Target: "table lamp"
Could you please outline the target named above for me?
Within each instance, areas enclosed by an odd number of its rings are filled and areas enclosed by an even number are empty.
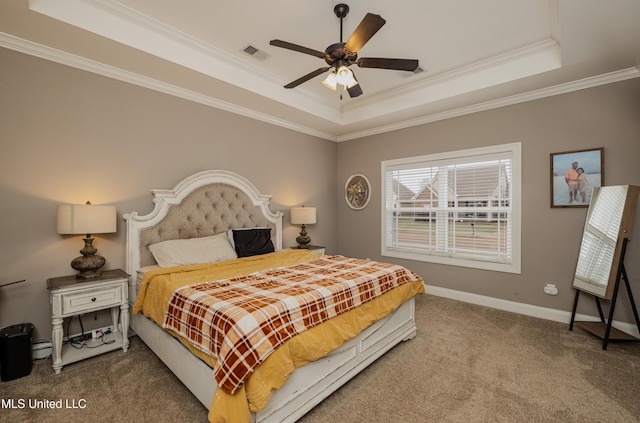
[[[311,240],[307,234],[305,225],[312,224],[316,223],[316,207],[304,207],[304,205],[300,207],[296,207],[291,209],[291,224],[297,225],[301,225],[301,230],[300,235],[296,239],[299,249],[308,249],[308,246]]]
[[[107,205],[99,206],[87,202],[85,205],[59,205],[57,212],[57,232],[60,234],[86,234],[84,239],[85,245],[79,252],[83,255],[71,261],[71,267],[79,271],[77,278],[82,279],[91,279],[100,277],[101,273],[100,269],[106,262],[105,258],[99,255],[96,255],[97,249],[93,247],[93,241],[92,234],[111,233],[116,232],[116,207]]]

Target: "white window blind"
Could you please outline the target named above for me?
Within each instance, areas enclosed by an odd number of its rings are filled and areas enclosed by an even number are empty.
[[[520,144],[509,144],[502,146],[491,147],[434,155],[387,161],[382,163],[383,197],[383,255],[495,270],[520,272],[519,240],[520,196]]]

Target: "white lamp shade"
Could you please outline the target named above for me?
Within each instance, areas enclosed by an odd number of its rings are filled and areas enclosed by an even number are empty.
[[[57,232],[60,234],[90,234],[111,233],[116,232],[116,206],[100,205],[59,205],[57,213]]]
[[[291,223],[296,225],[303,224],[305,225],[310,224],[316,224],[316,207],[302,207],[296,207],[291,209]]]
[[[337,71],[336,78],[337,83],[344,86],[350,87],[356,84],[352,71],[345,66],[341,66]]]
[[[323,82],[322,81],[323,85],[330,89],[335,91],[337,87],[337,81],[336,74],[335,72],[331,72]]]

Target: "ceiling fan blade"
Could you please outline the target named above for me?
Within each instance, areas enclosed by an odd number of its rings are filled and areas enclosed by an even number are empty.
[[[410,59],[401,59],[379,58],[361,58],[356,61],[357,65],[362,68],[373,68],[397,70],[406,71],[414,71],[419,65],[418,60]]]
[[[348,92],[351,98],[354,98],[359,96],[363,94],[363,91],[360,84],[359,83],[347,89]],[[354,79],[356,79],[354,73]]]
[[[353,53],[357,53],[368,41],[386,22],[381,16],[369,13],[368,12],[350,37],[345,46],[345,49]]]
[[[293,88],[319,75],[331,69],[331,67],[324,67],[316,70],[284,86],[284,88]]]
[[[279,47],[291,50],[321,58],[325,59],[326,53],[322,52],[312,49],[291,43],[281,40],[275,39],[270,41],[270,45]]]

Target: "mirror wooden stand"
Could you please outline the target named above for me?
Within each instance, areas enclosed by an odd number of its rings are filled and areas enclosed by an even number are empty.
[[[594,189],[586,220],[573,286],[576,290],[569,330],[573,330],[574,325],[603,339],[603,347],[606,351],[609,341],[640,341],[638,338],[612,326],[615,308],[621,282],[623,281],[629,297],[636,325],[640,334],[640,320],[625,267],[624,262],[636,210],[640,187],[629,185],[620,186],[600,187]],[[597,306],[600,321],[575,321],[577,306],[581,291],[593,295]],[[611,300],[608,319],[605,319],[600,299]]]
[[[577,288],[575,297],[569,330],[573,330],[574,325],[604,340],[602,348],[606,351],[609,341],[633,341],[638,342],[640,339],[633,336],[612,326],[614,312],[619,288],[621,280],[624,280],[630,302],[638,330],[640,333],[640,320],[626,271],[624,267],[624,257],[628,240],[626,237],[623,241],[622,253],[618,267],[618,272],[614,285],[608,319],[605,320],[599,297],[594,296],[600,318],[600,322],[579,321],[575,321],[575,317],[577,308],[578,301],[581,290]]]

